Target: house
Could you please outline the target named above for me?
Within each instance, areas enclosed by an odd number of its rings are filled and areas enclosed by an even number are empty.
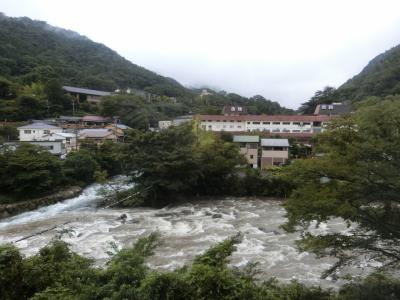
[[[110,119],[108,118],[96,115],[85,115],[85,116],[81,118],[81,126],[84,128],[104,128],[110,121]]]
[[[106,141],[117,141],[117,137],[112,130],[104,128],[100,128],[102,129],[84,129],[79,131],[78,136],[79,134],[79,139],[82,140],[91,141],[97,144],[101,144]]]
[[[261,154],[261,169],[265,169],[272,166],[278,166],[284,164],[288,160],[289,154],[289,144],[288,139],[261,139],[261,145],[262,149]]]
[[[64,129],[77,129],[82,128],[82,124],[81,123],[82,117],[70,116],[59,116],[56,120],[58,126]]]
[[[74,133],[63,132],[59,133],[58,132],[54,133],[51,133],[47,135],[43,136],[42,140],[45,141],[61,141],[63,144],[66,151],[66,153],[68,153],[77,148],[77,135]]]
[[[111,130],[116,136],[119,141],[123,141],[127,130],[131,129],[132,128],[128,126],[123,124],[117,123],[115,124],[109,124],[104,128]]]
[[[206,89],[202,89],[201,94],[200,92],[200,97],[202,97],[211,95],[213,94]]]
[[[62,140],[58,140],[48,141],[45,140],[41,141],[31,141],[28,143],[32,144],[37,145],[45,149],[54,155],[61,156],[67,153],[65,146],[65,145]]]
[[[342,115],[348,113],[350,113],[352,109],[350,103],[333,103],[331,104],[318,104],[314,112],[314,115]]]
[[[230,105],[226,105],[223,107],[222,114],[225,116],[232,116],[247,115],[247,108],[243,106],[236,106]]]
[[[57,126],[51,125],[41,122],[36,122],[31,124],[23,126],[17,128],[19,132],[19,140],[22,141],[37,141],[42,140],[44,136],[49,134],[56,133],[61,133],[63,129]]]
[[[248,164],[253,168],[258,168],[258,154],[259,136],[243,135],[237,135],[233,136],[233,143],[240,145],[239,146],[240,150],[240,153],[244,155],[247,160]]]
[[[63,86],[63,90],[64,90],[68,93],[79,103],[86,101],[92,104],[96,104],[96,105],[101,101],[101,97],[113,95],[112,94],[111,92],[95,90],[83,88],[67,86]]]

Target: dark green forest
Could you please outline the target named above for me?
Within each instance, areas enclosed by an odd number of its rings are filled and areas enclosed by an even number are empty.
[[[169,119],[179,115],[191,113],[220,113],[223,106],[228,104],[247,105],[251,114],[275,114],[292,113],[292,111],[281,106],[276,102],[268,100],[259,95],[249,98],[231,93],[212,91],[212,95],[199,98],[199,90],[186,88],[173,79],[164,77],[132,63],[104,45],[93,41],[75,32],[51,26],[45,22],[32,20],[28,18],[10,18],[0,13],[0,120],[18,121],[48,117],[72,113],[71,100],[59,93],[52,97],[48,94],[47,86],[64,85],[68,85],[108,91],[130,88],[147,91],[155,96],[150,103],[133,96],[113,101],[114,107],[107,106],[108,112],[129,111],[124,115],[129,115],[127,122],[134,119],[129,125],[139,128],[153,126],[161,119]],[[78,109],[78,113],[105,113],[105,112],[84,102]],[[141,115],[138,121],[133,115]]]

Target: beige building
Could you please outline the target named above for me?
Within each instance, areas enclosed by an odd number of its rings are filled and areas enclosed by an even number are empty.
[[[236,135],[234,136],[233,137],[233,142],[239,145],[240,149],[240,153],[244,155],[245,156],[247,160],[249,165],[253,168],[258,168],[258,154],[259,136],[243,135]]]
[[[112,130],[108,129],[102,129],[104,128],[100,129],[86,129],[79,131],[79,140],[91,141],[99,145],[108,140],[109,141],[117,141],[117,137]]]
[[[288,139],[261,139],[261,145],[262,149],[261,158],[261,169],[265,169],[272,166],[278,166],[284,164],[288,160],[289,156],[289,144]]]

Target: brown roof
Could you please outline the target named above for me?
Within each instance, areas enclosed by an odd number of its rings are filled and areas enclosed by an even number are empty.
[[[203,121],[211,120],[212,121],[220,120],[223,121],[223,120],[230,121],[230,120],[237,121],[289,121],[310,122],[314,121],[319,122],[326,122],[332,119],[332,116],[326,115],[246,115],[234,116],[212,115],[196,115],[196,119]]]
[[[85,121],[88,122],[107,122],[108,120],[108,119],[101,116],[93,115],[87,115],[81,118],[83,119],[81,119],[84,123]]]

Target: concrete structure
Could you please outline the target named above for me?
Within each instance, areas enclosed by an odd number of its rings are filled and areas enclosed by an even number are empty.
[[[259,140],[260,142],[259,136],[241,135],[237,135],[233,136],[233,142],[239,145],[240,149],[240,153],[244,155],[246,158],[249,165],[253,168],[258,168],[258,156]]]
[[[287,160],[289,156],[289,143],[287,139],[261,139],[261,145],[262,149],[261,156],[261,169],[265,169],[272,166],[278,166],[284,164]]]
[[[17,128],[19,132],[19,140],[22,141],[38,141],[43,140],[43,136],[54,133],[60,133],[62,132],[62,128],[44,123],[40,122],[36,122],[28,125],[22,126]]]
[[[257,131],[265,133],[270,133],[275,135],[286,134],[288,138],[292,135],[294,136],[299,133],[313,135],[322,131],[323,131],[325,125],[330,121],[332,117],[328,115],[234,115],[230,116],[214,115],[199,115],[195,117],[199,120],[201,128],[208,131],[213,131],[217,132],[221,131],[236,132],[250,132]]]

